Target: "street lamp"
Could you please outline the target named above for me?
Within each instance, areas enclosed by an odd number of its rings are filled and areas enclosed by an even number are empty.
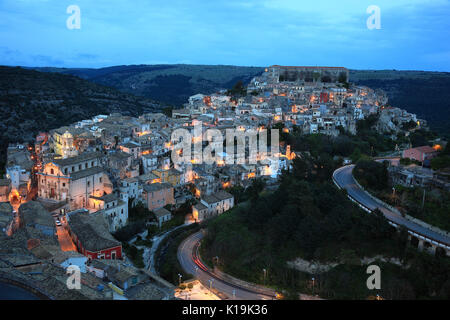
[[[212,290],[212,283],[214,280],[215,279],[210,279],[208,280],[210,285],[210,290]]]
[[[315,279],[313,276],[312,278],[313,292],[314,295],[315,280]]]
[[[265,282],[267,270],[265,268],[263,269],[264,277],[264,283],[263,281],[265,287]]]
[[[181,285],[181,281],[182,275],[180,274],[178,274],[179,280],[179,285]]]
[[[232,292],[233,296],[233,301],[235,299],[236,291],[234,288]]]
[[[396,202],[395,199],[395,190],[396,192],[395,187],[394,187],[392,188],[393,192],[392,196],[394,201],[394,207]]]

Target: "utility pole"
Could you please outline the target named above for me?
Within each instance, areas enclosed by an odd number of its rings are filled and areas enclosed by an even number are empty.
[[[395,187],[392,188],[393,192],[392,196],[394,201],[394,207],[396,203],[395,198]]]
[[[210,290],[212,290],[212,285],[213,279],[210,279],[208,280],[210,285]]]

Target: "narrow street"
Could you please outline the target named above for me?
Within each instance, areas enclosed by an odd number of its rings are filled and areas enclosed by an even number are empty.
[[[77,251],[77,249],[70,236],[67,230],[62,226],[56,226],[57,233],[57,237],[62,251]]]

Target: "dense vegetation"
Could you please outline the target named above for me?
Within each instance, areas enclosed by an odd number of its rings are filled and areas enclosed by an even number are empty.
[[[322,159],[325,162],[330,162],[333,157],[350,157],[354,163],[362,157],[366,156],[376,156],[394,150],[396,143],[401,143],[392,140],[388,135],[379,134],[371,128],[377,120],[376,116],[372,116],[365,120],[361,120],[357,122],[357,135],[353,135],[343,130],[340,135],[336,137],[320,134],[302,135],[294,126],[294,131],[289,134],[282,132],[280,136],[280,140],[287,144],[291,145],[293,150],[310,153],[313,157]]]
[[[419,219],[432,225],[450,232],[450,192],[445,190],[435,188],[426,190],[420,187],[408,188],[399,185],[395,185],[395,193],[390,192],[390,189],[385,189],[377,194],[378,197],[389,204],[394,205],[407,214]]]
[[[425,190],[420,187],[407,188],[400,185],[393,185],[389,177],[387,169],[388,163],[382,163],[367,159],[361,159],[356,165],[353,171],[353,175],[362,186],[376,197],[391,205],[395,206],[402,212],[412,216],[439,228],[450,231],[450,221],[449,217],[450,209],[450,192],[441,189],[428,187]],[[401,159],[402,165],[417,164],[417,162],[407,159]],[[445,159],[447,150],[446,148],[437,159]]]
[[[209,94],[217,91],[221,89],[230,89],[236,82],[241,81],[246,84],[255,76],[263,72],[265,68],[259,67],[246,67],[215,65],[193,65],[177,64],[175,65],[141,65],[119,66],[96,69],[72,69],[50,68],[37,68],[37,70],[44,71],[59,72],[78,76],[82,78],[87,79],[99,84],[114,87],[124,92],[146,97],[163,102],[170,105],[179,106],[187,102],[189,96],[199,93]]]
[[[387,170],[387,166],[386,162],[382,163],[367,159],[360,159],[357,163],[353,171],[353,175],[362,186],[367,189],[368,188],[372,190],[384,190],[389,188],[389,175]]]
[[[387,93],[390,105],[401,108],[418,115],[418,117],[427,120],[432,129],[450,138],[450,114],[448,111],[450,107],[450,92],[448,89],[450,85],[450,73],[424,72],[389,71],[382,74],[379,72],[368,72],[356,71],[351,73],[350,78],[356,83],[368,86],[374,89],[379,88],[383,90]]]
[[[444,230],[450,231],[450,221],[449,217],[450,209],[450,192],[441,189],[428,187],[425,190],[420,187],[407,188],[400,185],[392,185],[389,178],[387,170],[387,163],[382,163],[367,159],[363,159],[358,161],[353,171],[353,175],[362,186],[376,197],[393,206],[397,207],[400,211]],[[409,161],[402,159],[403,164],[407,165]]]
[[[140,268],[144,268],[145,266],[143,259],[143,255],[144,251],[143,249],[138,249],[135,245],[131,245],[126,242],[122,242],[122,247],[126,255],[132,262],[135,267]]]
[[[379,261],[375,263],[381,267],[384,279],[382,289],[376,293],[388,299],[398,299],[426,297],[448,297],[448,289],[450,285],[448,258],[434,257],[416,252],[407,245],[407,233],[402,229],[399,233],[389,225],[383,215],[378,211],[371,214],[366,213],[347,199],[345,192],[337,190],[330,182],[331,175],[338,162],[331,159],[328,154],[322,151],[326,148],[334,149],[335,145],[322,143],[313,148],[310,156],[303,154],[301,159],[295,159],[292,172],[287,172],[282,176],[279,188],[273,193],[264,192],[212,221],[208,225],[208,232],[202,244],[202,253],[205,260],[211,261],[216,256],[220,257],[220,267],[226,272],[243,279],[257,283],[263,284],[263,269],[268,270],[267,284],[276,288],[285,290],[290,298],[296,297],[295,292],[316,293],[326,298],[345,298],[364,299],[373,294],[365,285],[367,277],[365,263],[360,259],[379,255],[385,257],[396,257],[403,262],[410,265],[409,269]],[[297,257],[320,262],[325,264],[334,262],[340,265],[326,272],[313,275],[287,267],[286,261],[292,261]],[[428,277],[440,281],[423,282],[416,276],[423,272],[429,272]],[[305,138],[323,140],[320,134]],[[312,275],[317,280],[313,289],[311,285]],[[383,174],[384,168],[375,168]]]
[[[448,142],[446,146],[442,151],[441,151],[437,157],[431,160],[431,168],[435,170],[450,169],[450,145]]]

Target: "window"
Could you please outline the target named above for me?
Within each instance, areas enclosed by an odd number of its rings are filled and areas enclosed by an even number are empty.
[[[90,185],[90,181],[87,181],[87,185],[89,188]]]
[[[85,169],[89,168],[88,167],[88,163],[85,163]]]
[[[54,169],[51,169],[50,172],[53,176],[54,173]]]
[[[65,175],[69,174],[68,173],[68,169],[66,167],[64,170]]]
[[[62,183],[62,186],[65,187],[67,185],[64,183]]]
[[[99,177],[99,183],[102,183],[102,177]]]
[[[75,170],[73,165],[72,168],[71,172],[74,172]]]
[[[94,165],[94,161],[91,162],[91,167],[95,166]]]
[[[79,170],[82,170],[82,164],[79,164]]]

